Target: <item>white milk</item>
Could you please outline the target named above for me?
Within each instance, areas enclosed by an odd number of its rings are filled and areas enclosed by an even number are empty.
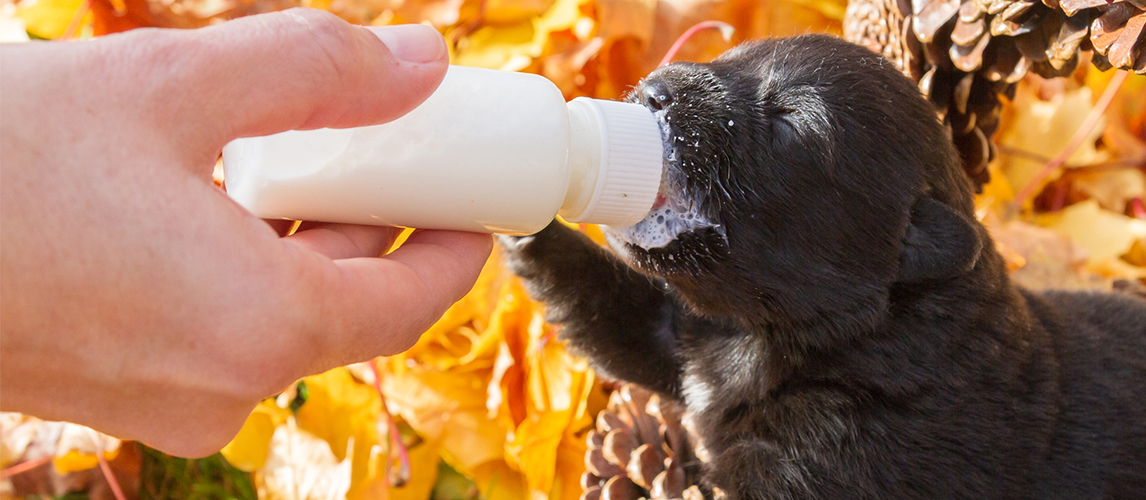
[[[663,158],[661,128],[650,111],[640,105],[582,98],[566,103],[557,87],[541,76],[452,66],[441,85],[421,106],[393,122],[369,127],[287,132],[270,136],[235,140],[223,149],[226,189],[232,198],[258,217],[527,235],[541,230],[558,214],[569,221],[625,226],[637,223],[649,212],[659,188]]]

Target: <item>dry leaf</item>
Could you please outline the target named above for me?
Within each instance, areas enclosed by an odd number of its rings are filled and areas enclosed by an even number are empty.
[[[252,472],[263,467],[266,461],[271,439],[276,428],[284,423],[292,413],[287,409],[281,408],[275,404],[273,399],[267,399],[260,403],[248,417],[238,434],[220,451],[225,459],[235,467],[247,472]]]
[[[114,460],[121,446],[121,440],[103,434],[87,427],[69,423],[63,423],[53,460],[53,465],[60,474],[89,469],[96,467],[100,463],[97,454],[101,454],[106,461]]]
[[[1136,219],[1102,209],[1096,201],[1090,200],[1067,207],[1060,215],[1044,216],[1043,225],[1067,236],[1088,254],[1087,267],[1094,272],[1110,277],[1132,277],[1146,276],[1146,269],[1137,268],[1121,260],[1120,257],[1128,252],[1135,241],[1146,237],[1146,220]]]
[[[62,475],[93,468],[99,465],[97,454],[101,454],[105,460],[112,461],[117,456],[122,443],[119,439],[111,437],[84,426],[73,423],[46,421],[16,413],[0,413],[0,462],[3,466],[21,459],[30,460],[50,456],[57,472]]]
[[[0,6],[0,43],[27,42],[29,38],[24,19],[16,16],[17,7],[14,4],[6,3]]]
[[[0,412],[0,468],[5,468],[17,462],[24,456],[27,449],[36,437],[39,426],[40,420],[19,413],[9,412]]]
[[[351,456],[349,445],[345,453],[346,457],[340,461],[335,456],[327,442],[311,433],[298,427],[293,419],[289,419],[286,423],[277,427],[274,431],[265,465],[256,475],[256,483],[259,489],[260,498],[267,500],[344,500],[351,484]]]
[[[369,482],[382,480],[383,470],[372,470],[369,465],[373,446],[386,443],[385,436],[378,431],[381,414],[381,400],[372,386],[358,381],[343,367],[303,379],[308,391],[308,398],[297,413],[298,427],[327,442],[339,460],[347,458],[343,453],[348,449],[353,453],[351,483],[347,497],[351,499],[362,498],[361,492]]]
[[[989,226],[992,239],[1018,254],[1023,260],[1030,260],[1040,253],[1051,260],[1076,269],[1080,268],[1087,261],[1087,254],[1068,237],[1053,230],[1020,221],[1012,221],[1000,226],[994,227]]]
[[[1019,86],[1010,126],[997,139],[1002,144],[1047,158],[1054,158],[1070,140],[1093,107],[1091,90],[1086,87],[1063,91],[1054,95],[1048,100],[1039,99],[1035,85],[1025,83]],[[1028,184],[1044,166],[1046,162],[1018,156],[1004,155],[1001,161],[1001,168],[1009,183],[1020,190]],[[1095,141],[1102,135],[1103,127],[1098,125],[1088,134],[1080,147],[1074,151],[1068,160],[1069,164],[1082,165],[1095,163],[1106,160],[1109,155],[1096,149]],[[1052,176],[1048,181],[1058,177]]]
[[[55,39],[63,36],[69,24],[85,0],[35,0],[33,1],[22,1],[16,7],[16,16],[23,20],[28,33],[41,38]]]
[[[1096,173],[1078,177],[1074,181],[1075,187],[1097,202],[1102,208],[1121,214],[1131,199],[1136,198],[1146,198],[1146,174],[1142,170],[1132,169],[1123,169],[1114,171]]]

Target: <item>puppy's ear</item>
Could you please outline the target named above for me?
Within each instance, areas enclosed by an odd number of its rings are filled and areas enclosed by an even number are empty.
[[[929,196],[924,196],[915,203],[911,210],[911,219],[905,236],[897,281],[907,283],[949,278],[971,270],[978,260],[983,244],[974,223],[961,213]]]

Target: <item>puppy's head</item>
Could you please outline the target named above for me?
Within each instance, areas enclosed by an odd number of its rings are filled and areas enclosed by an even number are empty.
[[[651,213],[635,226],[606,228],[612,248],[635,269],[668,280],[697,311],[765,321],[812,321],[821,316],[841,313],[876,314],[885,309],[888,290],[896,283],[943,279],[970,270],[979,254],[982,240],[973,220],[969,186],[958,169],[958,157],[933,109],[912,83],[883,58],[862,48],[828,36],[811,35],[751,43],[735,48],[708,64],[679,63],[666,66],[647,77],[627,98],[652,110],[662,126],[667,151],[661,191]]]

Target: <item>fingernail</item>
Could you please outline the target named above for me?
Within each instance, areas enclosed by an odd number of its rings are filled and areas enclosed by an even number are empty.
[[[374,27],[366,27],[382,41],[394,56],[401,60],[416,63],[421,63],[435,61],[443,57],[446,51],[444,40],[437,30],[429,26],[417,24],[398,25]]]

